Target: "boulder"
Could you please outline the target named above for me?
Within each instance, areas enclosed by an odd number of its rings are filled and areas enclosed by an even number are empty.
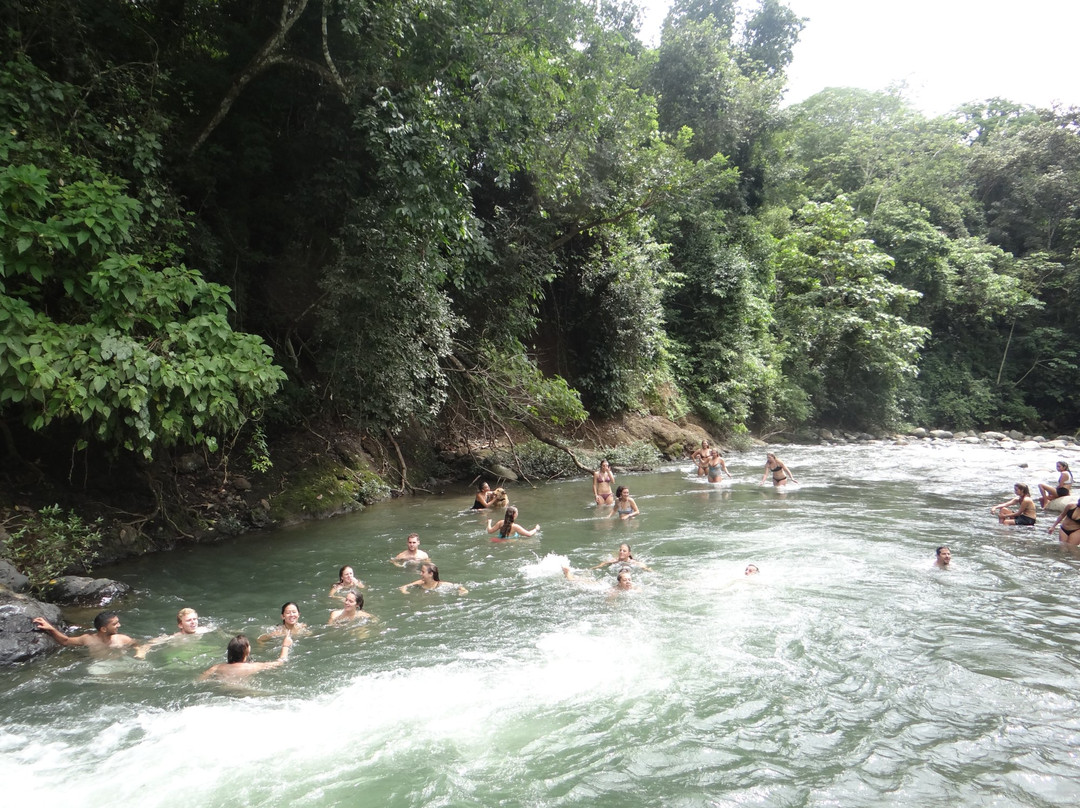
[[[954,436],[952,432],[945,430],[936,429],[929,432],[930,436],[936,439],[952,439]]]
[[[1064,441],[1058,440],[1054,440],[1050,441],[1047,441],[1040,444],[1040,448],[1049,449],[1062,449],[1069,448],[1070,444]]]
[[[910,435],[917,438],[923,438],[927,436],[927,430],[921,427],[913,429],[910,433]]]
[[[6,666],[26,661],[51,652],[60,647],[49,635],[35,629],[32,622],[34,617],[43,617],[51,623],[60,627],[61,617],[60,609],[0,586],[0,666]]]
[[[1015,441],[1023,441],[1025,438],[1025,434],[1017,430],[1011,430],[1006,433],[1008,437]]]
[[[1000,441],[1006,439],[1006,435],[1002,433],[994,431],[988,431],[983,433],[979,436],[984,440],[993,441]]]
[[[1034,440],[1025,440],[1019,445],[1023,448],[1030,449],[1036,449],[1041,447],[1041,443]]]
[[[518,475],[510,469],[500,464],[493,464],[490,469],[492,473],[500,478],[512,481],[518,481]]]
[[[967,444],[978,444],[981,442],[979,438],[974,436],[968,436],[963,439],[963,442]]]
[[[132,588],[126,584],[108,579],[95,579],[79,576],[61,576],[46,583],[42,588],[42,596],[47,602],[65,605],[70,605],[102,607],[128,594]]]
[[[4,560],[0,559],[0,585],[4,586],[14,592],[25,592],[29,587],[29,579],[8,562]]]

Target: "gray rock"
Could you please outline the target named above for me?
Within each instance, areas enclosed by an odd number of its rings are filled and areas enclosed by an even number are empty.
[[[989,441],[998,441],[1005,440],[1007,436],[1003,433],[992,431],[988,431],[981,434],[980,437]]]
[[[963,442],[967,444],[978,444],[981,442],[979,438],[974,436],[969,436],[965,438],[964,437]]]
[[[1062,449],[1069,448],[1070,444],[1064,441],[1058,440],[1051,441],[1047,441],[1040,444],[1040,448],[1049,449]]]
[[[29,579],[17,569],[7,561],[0,559],[0,584],[15,592],[25,592],[29,587]]]
[[[494,464],[491,468],[491,472],[504,479],[512,481],[517,481],[518,477],[516,473],[510,469],[500,464]]]
[[[1047,437],[1039,435],[1041,436],[1035,436],[1030,439],[1037,443],[1041,444],[1047,442]]]
[[[1034,440],[1025,440],[1019,445],[1023,448],[1034,449],[1040,448],[1040,443]]]
[[[63,605],[104,606],[128,594],[132,588],[126,584],[108,579],[95,579],[79,576],[62,576],[50,581],[42,587],[42,596],[46,601]]]
[[[1055,441],[1059,441],[1064,443],[1071,444],[1076,442],[1076,440],[1073,436],[1067,435],[1060,435],[1055,438]]]
[[[821,439],[825,440],[830,441],[835,439],[833,433],[827,429],[823,429],[819,432]]]
[[[917,438],[923,438],[927,436],[927,430],[921,427],[913,429],[910,433],[910,435]]]
[[[937,439],[952,439],[954,436],[952,432],[945,430],[936,429],[929,432],[930,436]]]
[[[60,628],[61,614],[58,607],[40,602],[25,595],[13,592],[5,587],[0,587],[0,666],[6,666],[26,661],[51,652],[60,647],[50,636],[35,629],[32,622],[33,617],[42,617]]]
[[[1011,430],[1006,433],[1008,437],[1015,441],[1023,441],[1025,437],[1023,433],[1017,430]]]
[[[179,473],[188,474],[201,470],[205,465],[203,458],[199,455],[194,453],[188,453],[179,457],[176,462],[176,468]]]
[[[253,488],[250,482],[246,477],[238,476],[232,479],[233,488],[237,491],[249,491]]]

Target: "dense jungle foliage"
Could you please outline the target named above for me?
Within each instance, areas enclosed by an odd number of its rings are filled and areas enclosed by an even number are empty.
[[[1080,272],[1080,135],[1076,109],[1036,109],[992,98],[931,120],[906,104],[901,93],[830,89],[794,107],[781,108],[791,51],[805,23],[778,0],[675,0],[657,48],[639,42],[633,3],[611,0],[13,0],[0,9],[4,59],[0,76],[0,420],[9,452],[27,430],[61,436],[76,452],[91,444],[148,457],[168,446],[222,446],[330,410],[381,436],[420,423],[451,437],[522,426],[533,431],[627,411],[699,415],[727,435],[813,423],[865,428],[920,422],[942,426],[1076,429]]]

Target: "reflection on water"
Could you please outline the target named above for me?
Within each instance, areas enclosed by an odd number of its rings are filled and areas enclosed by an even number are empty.
[[[146,661],[91,662],[74,650],[1,674],[0,772],[8,794],[48,805],[232,806],[237,805],[386,806],[1073,805],[1080,769],[1073,752],[1080,727],[1078,558],[1036,529],[999,527],[986,511],[1020,480],[1033,485],[1053,475],[1054,453],[921,444],[909,447],[784,447],[779,453],[803,484],[782,492],[759,485],[764,452],[728,457],[736,481],[716,488],[686,475],[687,466],[629,477],[642,517],[626,522],[598,517],[588,480],[511,489],[523,525],[542,524],[536,539],[494,544],[482,530],[487,516],[466,513],[472,493],[388,502],[358,516],[146,558],[103,573],[124,579],[138,590],[121,611],[125,632],[141,638],[172,632],[178,608],[193,605],[213,632],[152,650]],[[199,672],[224,658],[226,638],[240,631],[254,637],[276,623],[286,600],[296,601],[313,633],[298,640],[288,665],[245,682],[242,690],[194,681]],[[414,530],[446,579],[469,587],[468,595],[397,591],[417,573],[388,563]],[[367,585],[364,608],[381,620],[360,630],[323,625],[340,602],[325,595],[346,562]],[[587,569],[610,557],[624,541],[653,572],[634,570],[637,591],[612,595],[614,571]],[[952,547],[953,570],[932,570],[935,546]],[[254,659],[273,659],[278,645],[254,646]],[[749,561],[762,569],[758,576],[742,575]],[[580,581],[562,578],[569,563]]]

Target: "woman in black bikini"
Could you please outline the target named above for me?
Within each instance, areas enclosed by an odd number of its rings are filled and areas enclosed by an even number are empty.
[[[1070,508],[1066,508],[1061,512],[1048,532],[1053,535],[1055,529],[1059,529],[1058,541],[1070,546],[1080,545],[1080,503]]]
[[[1040,499],[1040,507],[1045,509],[1050,501],[1062,497],[1068,497],[1070,493],[1073,482],[1072,474],[1067,463],[1063,461],[1058,461],[1056,466],[1059,476],[1056,487],[1052,487],[1043,483],[1039,483]]]
[[[779,460],[773,453],[767,453],[766,459],[765,470],[761,479],[763,485],[771,472],[774,487],[784,486],[789,479],[793,482],[798,482],[784,462]]]
[[[997,516],[999,523],[1006,525],[1031,526],[1035,524],[1037,511],[1034,502],[1031,497],[1029,486],[1017,482],[1014,486],[1015,497],[1004,503],[991,507],[990,511]],[[1016,510],[1008,510],[1009,506],[1016,504]]]
[[[489,485],[486,481],[481,483],[476,494],[474,502],[471,510],[483,510],[488,508],[495,495],[491,490]]]

